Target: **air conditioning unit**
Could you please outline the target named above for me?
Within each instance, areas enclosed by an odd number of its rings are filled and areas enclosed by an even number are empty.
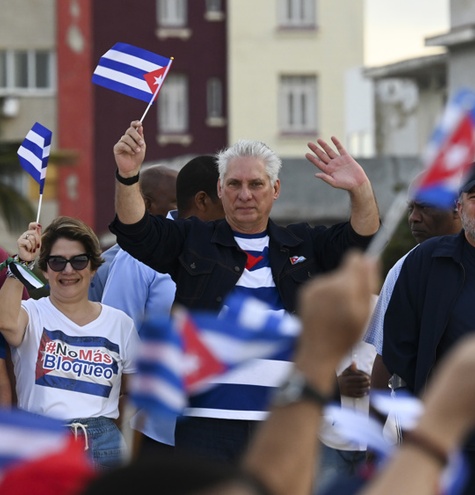
[[[20,104],[19,98],[15,97],[8,96],[3,98],[1,102],[1,114],[3,117],[10,118],[17,117],[19,112]]]

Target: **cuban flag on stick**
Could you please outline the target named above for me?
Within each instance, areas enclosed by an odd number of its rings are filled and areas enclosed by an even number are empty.
[[[181,415],[188,402],[188,396],[205,391],[213,386],[212,379],[255,358],[272,358],[279,355],[283,352],[292,350],[300,330],[300,322],[296,317],[282,313],[277,313],[259,300],[241,295],[229,297],[226,303],[226,310],[219,315],[209,312],[189,312],[182,308],[174,313],[172,317],[151,320],[141,329],[141,349],[137,362],[137,373],[131,378],[129,391],[130,397],[137,407],[151,414]]]
[[[51,148],[52,132],[41,124],[36,122],[28,133],[26,137],[17,152],[21,166],[28,173],[32,176],[35,181],[39,183],[39,188],[40,196],[37,217],[37,222],[39,222],[43,191],[45,182],[47,166]]]
[[[411,199],[440,208],[449,208],[453,207],[458,196],[459,188],[462,180],[475,159],[475,92],[469,89],[461,89],[450,99],[439,121],[430,138],[423,157],[424,169],[411,188],[410,195]],[[400,191],[394,200],[386,215],[381,229],[373,239],[366,252],[370,255],[380,255],[384,248],[391,238],[407,207],[407,196],[405,191]]]
[[[455,94],[448,103],[443,114],[430,139],[424,157],[425,169],[414,188],[413,197],[419,201],[443,208],[447,208],[453,206],[457,198],[461,181],[475,159],[475,92],[469,89],[462,89]]]
[[[140,121],[142,122],[151,105],[157,98],[161,87],[169,71],[173,58],[167,58],[149,51],[124,43],[117,43],[101,57],[92,77],[93,83],[144,101],[149,103]]]

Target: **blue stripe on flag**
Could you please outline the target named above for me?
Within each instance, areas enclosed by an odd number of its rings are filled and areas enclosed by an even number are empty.
[[[146,102],[148,103],[152,97],[152,94],[150,90],[148,92],[140,90],[129,85],[104,77],[103,77],[94,74],[92,82],[100,86],[106,87],[106,88],[126,95]]]
[[[32,176],[35,181],[39,183],[40,189],[40,195],[43,191],[50,151],[52,136],[52,132],[41,124],[36,122],[28,133],[22,144],[18,150],[19,161],[23,169]]]
[[[170,59],[155,53],[126,43],[118,42],[112,47],[110,51],[118,52],[122,52],[124,54],[130,55],[142,61],[147,61],[156,66],[155,68],[151,68],[148,72],[155,70],[157,68],[162,67],[167,65]]]
[[[269,402],[271,395],[276,387],[260,386],[245,384],[221,384],[211,388],[205,392],[190,396],[188,408],[203,408],[246,411],[264,411],[269,409]]]

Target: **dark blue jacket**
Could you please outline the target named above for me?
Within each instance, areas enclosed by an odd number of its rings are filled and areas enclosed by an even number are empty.
[[[116,217],[110,225],[110,230],[116,235],[119,245],[133,256],[159,272],[170,274],[177,286],[175,301],[191,309],[219,310],[225,298],[235,286],[245,267],[247,257],[237,244],[229,224],[224,219],[205,223],[196,218],[170,220],[160,216],[155,217],[146,213],[142,220],[135,224],[129,225],[122,224]],[[349,222],[341,223],[328,228],[323,226],[312,227],[304,223],[280,227],[270,220],[268,226],[270,262],[274,281],[286,311],[295,312],[297,291],[301,285],[315,275],[334,269],[339,263],[345,251],[352,247],[365,249],[373,236],[360,236],[352,228]]]
[[[466,242],[463,231],[458,235],[442,236],[429,239],[410,252],[404,262],[385,314],[383,342],[383,362],[391,373],[396,373],[404,379],[412,393],[420,394],[423,390],[436,361],[438,345],[445,331],[455,303],[463,287],[466,273],[461,262],[463,246]]]

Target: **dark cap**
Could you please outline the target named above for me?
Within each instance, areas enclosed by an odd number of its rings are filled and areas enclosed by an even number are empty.
[[[474,186],[475,188],[475,162],[473,162],[467,172],[462,181],[462,184],[460,188],[460,193],[464,192],[465,193],[469,192]]]

